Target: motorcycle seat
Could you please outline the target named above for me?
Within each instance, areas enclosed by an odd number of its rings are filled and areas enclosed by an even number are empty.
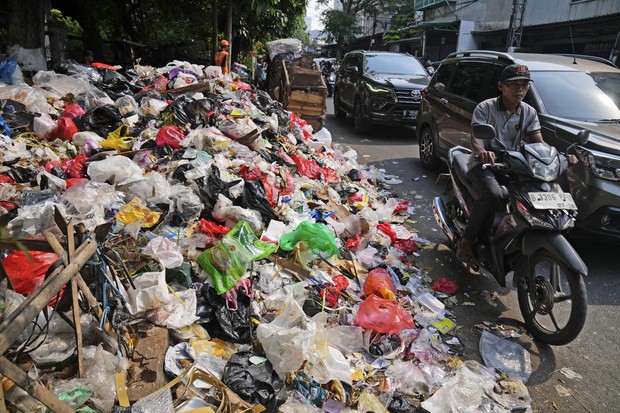
[[[460,181],[466,188],[469,194],[472,198],[477,199],[476,192],[473,187],[469,179],[467,174],[468,170],[468,163],[470,155],[467,153],[460,152],[453,155],[453,165],[455,172],[458,177]],[[506,200],[509,196],[508,190],[505,185],[500,185],[502,192],[502,198]]]

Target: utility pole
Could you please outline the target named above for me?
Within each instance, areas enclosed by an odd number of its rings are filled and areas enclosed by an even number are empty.
[[[523,22],[526,4],[526,0],[513,0],[513,8],[510,20],[507,39],[507,52],[513,52],[520,47],[521,43],[522,34],[523,28]]]

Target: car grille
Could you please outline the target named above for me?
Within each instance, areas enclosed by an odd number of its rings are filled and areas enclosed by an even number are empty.
[[[398,102],[402,104],[408,104],[419,103],[421,99],[420,91],[417,89],[396,89],[395,92],[398,98]],[[413,91],[413,96],[412,94]]]

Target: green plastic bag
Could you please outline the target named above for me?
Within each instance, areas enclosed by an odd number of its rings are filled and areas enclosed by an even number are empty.
[[[224,236],[219,244],[205,251],[195,259],[198,264],[214,281],[214,288],[218,294],[223,294],[234,286],[245,274],[251,262],[265,258],[274,252],[278,248],[275,244],[264,242],[258,239],[251,229],[248,223],[244,221],[240,221]]]
[[[293,250],[297,243],[301,241],[305,242],[311,250],[315,256],[321,255],[324,258],[329,258],[339,252],[339,250],[334,236],[330,230],[325,224],[319,223],[311,223],[308,221],[302,221],[295,230],[282,236],[279,242],[279,247],[286,251]]]

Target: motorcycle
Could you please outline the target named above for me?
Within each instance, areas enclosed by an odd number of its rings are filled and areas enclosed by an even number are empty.
[[[323,75],[324,79],[327,89],[327,96],[331,98],[333,94],[336,77],[335,71],[323,71]]]
[[[504,194],[501,209],[497,211],[488,239],[474,243],[474,257],[470,260],[462,260],[463,265],[486,275],[492,275],[502,287],[506,287],[506,277],[513,272],[512,287],[516,287],[519,305],[525,324],[534,337],[542,342],[553,345],[564,345],[576,339],[585,324],[587,308],[587,296],[583,277],[587,274],[587,266],[562,233],[573,227],[577,208],[570,193],[565,193],[556,181],[568,168],[568,159],[555,148],[542,143],[524,144],[519,150],[508,150],[505,146],[496,152],[496,164],[484,164],[482,168],[492,168]],[[472,150],[457,145],[449,150],[447,163],[450,172],[439,177],[450,179],[444,192],[446,203],[440,196],[433,199],[433,212],[437,223],[449,240],[449,246],[455,251],[465,229],[475,194],[467,177],[467,162]],[[475,125],[473,131],[475,138],[498,140],[493,125]],[[590,134],[586,130],[579,132],[577,142],[567,148],[567,154],[577,143],[585,144]]]

